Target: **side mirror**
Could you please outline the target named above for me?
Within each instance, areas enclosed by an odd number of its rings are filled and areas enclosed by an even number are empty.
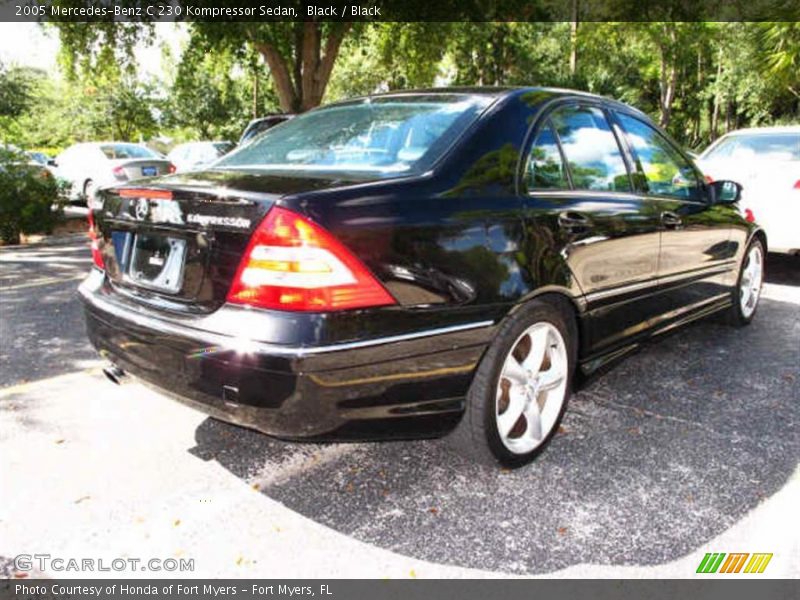
[[[713,181],[709,186],[710,198],[712,204],[732,204],[738,202],[741,197],[742,186],[736,182],[728,180]]]

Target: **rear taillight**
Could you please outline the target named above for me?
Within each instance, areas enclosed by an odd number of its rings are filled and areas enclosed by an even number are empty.
[[[793,188],[793,189],[800,190],[800,180],[797,180],[794,185]]]
[[[751,223],[755,222],[755,218],[754,214],[751,209],[747,208],[744,211],[744,216],[746,221],[750,223]]]
[[[364,265],[328,232],[312,222],[286,209],[273,207],[254,233],[237,272],[227,298],[229,302],[265,308],[293,311],[327,311],[391,305],[397,303]]]
[[[177,168],[174,164],[170,163],[168,164],[167,170],[169,174],[172,174],[176,172]]]
[[[88,223],[89,225],[88,236],[91,241],[91,251],[93,264],[101,270],[105,270],[103,258],[99,248],[99,236],[95,224],[92,210],[89,210],[88,215]]]

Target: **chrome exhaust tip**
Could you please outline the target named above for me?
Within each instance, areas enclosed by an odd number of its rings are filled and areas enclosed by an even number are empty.
[[[103,369],[103,374],[112,382],[118,385],[122,384],[127,376],[124,371],[115,365],[111,364]]]

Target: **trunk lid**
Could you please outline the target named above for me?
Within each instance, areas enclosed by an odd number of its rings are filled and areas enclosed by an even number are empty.
[[[144,177],[153,177],[165,175],[169,174],[170,161],[165,159],[151,158],[143,158],[141,159],[118,159],[109,161],[115,174],[119,173],[129,180],[133,180],[140,179]]]
[[[99,194],[102,203],[93,213],[101,244],[106,273],[115,292],[159,310],[198,313],[211,312],[224,303],[229,289],[252,233],[275,202],[284,195],[329,187],[338,181],[215,171],[208,171],[133,182],[104,190]]]

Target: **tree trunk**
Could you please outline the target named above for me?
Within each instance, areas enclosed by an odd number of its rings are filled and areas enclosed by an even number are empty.
[[[674,101],[677,84],[678,71],[675,63],[674,50],[676,42],[676,33],[675,29],[670,29],[670,37],[671,47],[667,48],[664,44],[660,44],[660,123],[661,127],[665,128],[670,124],[672,106]]]
[[[253,111],[253,117],[254,119],[258,118],[259,96],[259,86],[258,71],[254,66],[253,73],[253,103],[252,107]]]
[[[260,43],[256,42],[254,45],[257,50],[264,58],[270,70],[276,90],[281,108],[282,112],[292,112],[296,110],[298,94],[294,87],[288,68],[286,61],[282,55],[269,43]]]
[[[297,23],[293,51],[291,56],[283,56],[271,43],[261,40],[252,40],[254,47],[264,58],[270,70],[281,107],[284,112],[302,112],[317,106],[321,103],[343,40],[352,26],[352,22],[337,24],[326,37],[323,48],[320,23],[315,22]],[[289,64],[293,62],[291,71]]]
[[[574,77],[577,70],[578,48],[578,31],[579,23],[578,19],[579,9],[579,0],[572,0],[572,9],[571,14],[572,20],[570,23],[570,46],[569,69],[570,76]]]
[[[714,141],[718,136],[718,131],[720,108],[722,100],[720,90],[720,82],[722,74],[722,52],[720,51],[718,60],[717,75],[715,83],[716,90],[714,96],[714,100],[713,111],[710,125],[711,135],[711,141]]]

